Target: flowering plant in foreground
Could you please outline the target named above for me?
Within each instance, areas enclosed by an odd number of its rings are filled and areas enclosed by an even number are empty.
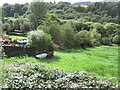
[[[55,68],[49,68],[40,63],[26,63],[22,62],[24,63],[12,64],[11,64],[7,67],[9,67],[4,78],[5,79],[2,88],[35,88],[33,89],[40,88],[51,88],[49,89],[56,88],[97,88],[104,89],[117,88],[117,83],[114,83],[107,80],[103,80],[94,76],[91,75],[85,72],[81,72],[79,71],[71,73],[66,73],[62,71]]]

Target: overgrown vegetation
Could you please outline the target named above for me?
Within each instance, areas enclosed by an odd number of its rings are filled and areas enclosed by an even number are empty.
[[[1,79],[5,82],[2,85],[0,84],[3,88],[25,88],[23,89],[30,88],[34,89],[41,88],[48,88],[52,89],[57,88],[63,89],[61,88],[72,88],[76,89],[85,88],[95,88],[104,89],[117,88],[117,84],[113,83],[108,80],[109,81],[103,80],[102,80],[96,77],[86,73],[87,72],[76,72],[68,74],[64,72],[54,68],[48,68],[41,64],[29,63],[20,63],[16,64],[11,64],[7,67],[10,69],[6,70],[6,75],[3,75],[3,79]]]
[[[38,54],[43,52],[47,52],[49,50],[49,46],[50,47],[52,42],[51,37],[50,35],[45,33],[41,30],[42,31],[38,30],[40,31],[36,30],[38,31],[31,31],[28,35],[28,42],[30,45],[30,46],[34,48],[37,53],[35,54],[39,53]]]

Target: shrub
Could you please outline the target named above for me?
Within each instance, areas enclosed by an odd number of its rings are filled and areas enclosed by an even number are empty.
[[[101,34],[99,33],[94,29],[91,31],[90,30],[91,41],[93,46],[97,46],[100,45]]]
[[[91,40],[90,33],[88,31],[84,30],[79,32],[75,35],[76,46],[77,45],[79,47],[83,47],[83,48],[87,46],[91,45]]]
[[[102,24],[100,23],[94,23],[93,25],[94,29],[98,30],[96,31],[102,34],[104,33],[104,30],[102,29],[104,29]]]
[[[113,23],[106,23],[104,26],[104,27],[107,32],[107,34],[111,35],[112,34],[114,33],[115,28],[117,24]]]
[[[11,32],[11,28],[12,29],[9,23],[5,23],[5,25],[4,23],[2,27],[3,31],[7,31],[5,32],[7,33]]]
[[[51,37],[51,35],[45,33],[41,30],[38,30],[34,31],[30,31],[28,34],[28,42],[35,50],[35,51],[39,53],[48,51],[50,44],[51,46],[51,40],[52,42]]]
[[[17,13],[15,13],[14,16],[14,18],[19,18],[19,14]]]
[[[109,38],[107,37],[103,37],[102,40],[102,44],[107,45],[111,45],[111,42]]]
[[[63,35],[59,25],[51,25],[49,28],[49,33],[52,37],[53,42],[59,45],[61,45],[63,41]]]
[[[20,20],[16,20],[12,23],[15,23],[13,24],[14,26],[14,30],[20,30]]]
[[[74,48],[75,42],[75,33],[74,29],[71,24],[72,23],[65,23],[67,24],[63,24],[61,27],[63,28],[61,28],[63,33],[63,38],[64,36],[63,40],[65,49],[66,48]]]
[[[120,35],[115,35],[113,38],[113,43],[118,44],[120,44]]]
[[[2,79],[3,83],[1,84],[0,82],[0,84],[2,87],[3,88],[13,88],[17,89],[18,88],[22,88],[26,89],[29,88],[36,89],[40,88],[47,89],[47,88],[51,90],[52,89],[58,89],[58,88],[62,89],[66,88],[67,89],[74,89],[72,88],[79,89],[90,88],[108,90],[108,89],[117,88],[117,84],[119,83],[114,83],[108,80],[103,80],[97,77],[91,75],[85,72],[79,72],[81,71],[70,73],[69,74],[54,68],[50,68],[46,67],[41,63],[38,64],[34,63],[27,63],[21,62],[23,63],[13,64],[9,65],[9,69],[7,71],[5,68],[4,72],[7,72],[3,75],[2,73]]]
[[[81,31],[82,29],[83,23],[79,22],[75,22],[73,23],[75,28],[77,31]]]

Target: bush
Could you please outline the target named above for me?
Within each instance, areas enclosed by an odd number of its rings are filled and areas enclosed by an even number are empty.
[[[120,35],[115,35],[113,38],[113,43],[118,44],[120,44]]]
[[[91,40],[90,33],[88,31],[84,30],[79,32],[75,35],[75,39],[77,47],[82,47],[83,48],[91,45]]]
[[[13,88],[17,89],[18,88],[22,88],[26,89],[29,88],[36,89],[40,88],[47,89],[47,88],[51,90],[51,89],[55,89],[60,88],[60,89],[69,88],[74,89],[72,88],[79,89],[90,88],[108,90],[108,89],[117,88],[117,84],[119,83],[114,83],[108,80],[103,80],[97,77],[91,75],[85,72],[81,72],[79,71],[71,73],[66,73],[55,68],[49,68],[44,66],[44,64],[40,63],[39,64],[35,63],[27,63],[21,62],[23,63],[13,64],[9,65],[9,69],[7,71],[5,68],[4,72],[7,72],[3,75],[2,73],[2,79],[3,83],[1,84],[0,82],[0,86],[2,86],[2,88]]]
[[[41,53],[48,51],[51,44],[51,40],[52,42],[51,37],[50,35],[45,33],[41,30],[37,30],[35,31],[30,31],[28,34],[28,42],[31,46],[32,47],[34,48],[36,52],[40,53],[43,52]]]
[[[111,45],[112,44],[109,38],[107,37],[103,37],[102,40],[102,44],[107,45]]]
[[[77,31],[81,31],[83,26],[83,23],[79,22],[75,22],[73,23],[75,28]]]
[[[116,32],[114,32],[114,31],[117,24],[113,23],[106,23],[104,26],[105,30],[106,30],[108,35],[110,35]]]
[[[97,46],[100,45],[101,34],[99,33],[94,29],[91,31],[90,30],[91,41],[93,46]]]
[[[95,30],[96,28],[97,32],[98,32],[102,34],[104,34],[104,29],[102,24],[100,23],[94,23],[93,26]]]
[[[7,33],[11,32],[11,28],[12,29],[9,23],[5,23],[5,25],[4,23],[2,27],[3,31],[7,31],[5,32]]]
[[[72,23],[65,23],[67,24],[63,24],[61,27],[63,28],[61,28],[63,33],[63,38],[64,36],[63,40],[65,49],[66,48],[74,48],[75,42],[75,33],[74,29],[71,24]]]

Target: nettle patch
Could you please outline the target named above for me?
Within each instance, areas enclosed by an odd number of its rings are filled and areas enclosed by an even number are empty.
[[[41,88],[51,88],[49,89],[58,88],[98,88],[102,89],[117,88],[117,83],[114,83],[107,80],[103,80],[94,76],[91,75],[85,72],[77,72],[69,73],[69,74],[57,69],[53,68],[49,68],[44,66],[43,64],[39,63],[40,64],[32,63],[20,63],[16,64],[11,64],[8,66],[9,68],[10,69],[6,70],[6,75],[4,74],[5,75],[1,78],[5,79],[3,81],[2,88],[34,88],[32,89]]]

